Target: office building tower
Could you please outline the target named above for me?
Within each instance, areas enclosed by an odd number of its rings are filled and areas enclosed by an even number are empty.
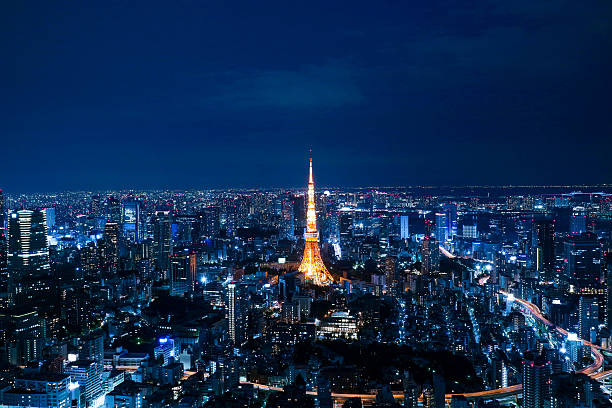
[[[523,363],[523,385],[522,394],[524,407],[539,408],[549,408],[551,401],[551,392],[550,383],[552,371],[550,362],[539,359],[531,360],[526,359]]]
[[[105,363],[104,362],[104,335],[102,331],[95,331],[81,338],[79,342],[80,344],[80,351],[79,356],[83,359],[95,361],[101,364]]]
[[[584,340],[591,341],[591,337],[590,334],[592,329],[596,330],[599,324],[599,306],[597,298],[593,296],[581,296],[579,299],[579,308],[578,312],[579,318],[579,337]]]
[[[410,218],[408,215],[401,215],[400,218],[400,238],[404,240],[406,240],[410,238],[409,226],[409,222]]]
[[[170,258],[170,296],[182,296],[186,293],[194,291],[197,271],[197,255],[189,250],[183,250],[174,254]]]
[[[457,205],[450,203],[443,206],[445,215],[446,223],[447,228],[446,229],[450,240],[457,235]]]
[[[437,407],[436,405],[435,392],[434,387],[430,384],[427,383],[423,385],[422,392],[422,406],[425,408],[444,408],[442,407]]]
[[[17,407],[42,407],[67,408],[71,407],[71,400],[70,389],[71,385],[70,376],[64,374],[48,373],[33,373],[19,376],[15,379],[13,388],[0,392],[0,406]]]
[[[281,236],[286,239],[294,239],[295,235],[294,210],[293,200],[291,197],[287,197],[282,200],[281,221]]]
[[[587,216],[585,211],[583,207],[577,207],[573,209],[570,220],[570,235],[579,235],[583,233],[587,232]]]
[[[104,401],[104,397],[102,385],[102,372],[103,365],[92,360],[77,360],[68,364],[64,369],[64,373],[70,376],[71,382],[78,383],[80,389],[81,407],[98,407],[102,405]]]
[[[398,296],[401,292],[401,279],[400,272],[397,265],[397,258],[393,256],[387,256],[385,259],[385,277],[386,289],[387,293],[393,296]]]
[[[476,215],[472,214],[468,214],[463,217],[462,234],[464,238],[473,239],[478,239],[477,219]]]
[[[139,243],[142,237],[141,238],[140,204],[138,201],[131,200],[123,202],[122,210],[122,226],[124,235],[129,242]]]
[[[446,213],[435,213],[435,232],[436,238],[442,245],[448,240],[448,236],[446,218]]]
[[[304,274],[306,280],[310,280],[317,285],[326,285],[333,281],[333,279],[323,262],[320,254],[319,243],[319,234],[317,230],[314,190],[314,185],[312,167],[312,159],[310,159],[310,165],[308,189],[307,222],[306,231],[304,235],[305,241],[305,247],[303,256],[299,267],[299,271]]]
[[[160,272],[160,278],[164,279],[168,277],[170,256],[173,250],[172,229],[172,214],[168,211],[157,211],[155,215],[153,237],[153,254],[155,261],[157,270]]]
[[[612,328],[612,262],[609,262],[606,267],[606,325],[608,328]],[[608,254],[608,258],[612,258],[612,254]]]
[[[106,199],[106,216],[107,222],[111,222],[120,225],[121,223],[121,204],[118,198],[111,196]]]
[[[45,320],[38,315],[38,312],[32,310],[26,311],[17,310],[13,312],[0,312],[0,332],[5,341],[6,356],[9,363],[20,366],[32,361],[41,360],[46,338],[46,327]]]
[[[52,230],[55,226],[56,220],[56,210],[53,206],[49,208],[45,208],[44,210],[46,218],[46,223],[47,229],[48,231]]]
[[[539,281],[543,281],[548,282],[552,281],[554,277],[555,255],[554,251],[555,247],[554,236],[555,233],[553,220],[546,219],[542,220],[535,220],[532,224],[532,263],[537,273]]]
[[[90,204],[90,213],[93,218],[101,217],[103,214],[103,209],[102,202],[101,198],[99,194],[96,194],[92,196]]]
[[[103,270],[106,272],[115,273],[117,272],[119,264],[119,226],[117,223],[107,222],[104,228],[104,233],[102,241],[101,250]]]
[[[421,272],[425,275],[430,274],[434,272],[439,270],[440,256],[439,245],[436,239],[430,237],[424,239],[422,243],[421,250]]]
[[[416,408],[420,405],[418,405],[420,393],[417,384],[409,371],[405,371],[403,379],[403,387],[404,399],[403,408]]]
[[[581,294],[598,294],[602,291],[601,274],[601,252],[600,245],[595,235],[587,233],[577,236],[573,236],[568,238],[564,243],[564,249],[565,275],[569,280],[570,284],[574,286],[574,292]]]
[[[50,268],[47,238],[46,218],[43,210],[20,210],[10,213],[9,220],[9,228],[7,265],[9,274],[9,297],[14,304],[22,304],[34,299],[36,293],[43,293],[48,290],[48,277]]]
[[[0,273],[6,271],[7,267],[7,258],[8,240],[8,236],[6,228],[6,211],[4,201],[4,197],[2,189],[0,189]]]
[[[445,408],[445,396],[446,384],[443,376],[434,371],[432,380],[433,380],[434,395],[435,407]]]
[[[247,340],[246,336],[248,328],[248,318],[247,314],[248,310],[248,292],[246,286],[231,282],[227,287],[228,328],[229,338],[232,344],[238,346],[242,345]]]

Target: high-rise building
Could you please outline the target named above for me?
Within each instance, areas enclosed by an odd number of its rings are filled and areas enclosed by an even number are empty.
[[[140,230],[141,226],[140,217],[140,205],[138,201],[132,200],[123,202],[122,210],[122,221],[123,233],[127,240],[138,244],[142,238]]]
[[[457,208],[456,204],[449,203],[444,205],[443,207],[445,215],[446,223],[447,228],[446,229],[448,235],[451,239],[457,235]]]
[[[50,266],[45,212],[40,210],[20,210],[11,213],[9,217],[8,261],[9,281],[9,296],[14,304],[20,304],[34,298],[36,293],[44,293],[48,288],[48,278]]]
[[[7,239],[8,239],[6,231],[6,217],[3,191],[0,188],[0,274],[7,269],[7,248],[8,244]]]
[[[403,383],[404,401],[403,408],[416,408],[420,405],[418,403],[420,392],[419,394],[418,386],[414,380],[414,379],[409,371],[405,371],[404,374]]]
[[[38,373],[34,374],[22,375],[15,379],[13,388],[0,393],[1,397],[0,404],[3,406],[11,406],[20,407],[24,406],[35,407],[45,407],[68,408],[71,406],[70,386],[71,386],[70,376],[64,374],[50,373]]]
[[[387,289],[387,293],[393,296],[399,294],[401,287],[401,283],[400,276],[397,265],[397,258],[392,256],[387,256],[385,259],[385,278]]]
[[[102,207],[102,203],[101,198],[99,194],[96,194],[92,196],[90,206],[90,212],[91,216],[95,218],[97,217],[101,217],[103,212]]]
[[[282,200],[281,219],[281,235],[286,239],[294,239],[295,228],[294,219],[294,210],[293,199],[290,197],[286,197]]]
[[[609,262],[606,267],[606,325],[608,328],[612,328],[612,263]],[[612,254],[608,253],[608,259],[612,261]]]
[[[248,310],[248,293],[245,286],[233,282],[228,284],[227,289],[228,324],[229,339],[233,345],[242,345],[246,340],[248,320],[247,312]]]
[[[7,312],[0,312],[0,326],[5,336],[7,359],[12,365],[24,365],[29,362],[42,358],[43,349],[45,345],[46,333],[46,327],[45,320],[39,316],[37,312],[32,310],[26,311],[17,311]]]
[[[477,217],[473,214],[468,214],[463,217],[462,234],[464,238],[474,239],[478,239]]]
[[[591,341],[591,329],[597,329],[599,322],[599,306],[597,298],[593,296],[581,296],[579,299],[579,308],[578,312],[579,320],[579,337],[587,341]]]
[[[305,240],[305,247],[303,257],[298,271],[305,274],[305,279],[312,281],[315,285],[322,285],[329,284],[333,279],[323,262],[320,254],[319,243],[319,236],[316,224],[316,216],[314,190],[314,185],[312,167],[312,159],[310,159],[310,165],[308,189],[307,224],[304,236]]]
[[[532,262],[538,275],[538,280],[550,282],[554,277],[555,256],[554,249],[554,220],[546,219],[541,220],[535,220],[532,224]]]
[[[434,272],[439,270],[440,258],[440,254],[439,245],[436,239],[431,237],[427,237],[422,241],[421,254],[421,272],[426,275]]]
[[[534,360],[527,360],[523,361],[523,386],[522,390],[523,396],[523,406],[533,408],[549,408],[551,401],[551,393],[550,382],[552,371],[550,362],[539,359]]]
[[[108,222],[115,223],[119,225],[121,222],[121,202],[116,198],[111,196],[106,199],[106,218]]]
[[[168,211],[157,211],[155,215],[153,237],[153,253],[157,268],[160,273],[160,278],[164,278],[168,277],[170,256],[173,248],[172,231],[172,214]]]
[[[183,250],[170,256],[170,296],[182,296],[186,293],[194,291],[197,271],[197,255],[189,250]]]
[[[103,266],[104,271],[113,273],[117,272],[119,264],[119,226],[117,223],[107,222],[104,229],[104,234],[101,247]]]
[[[410,239],[409,224],[410,217],[407,215],[401,215],[400,218],[400,238],[405,240]]]
[[[436,239],[442,244],[448,240],[448,233],[446,219],[446,213],[435,213],[435,221]]]
[[[104,362],[104,334],[100,331],[96,331],[85,336],[80,339],[80,357],[84,359],[91,360],[95,361],[101,364],[105,363]]]
[[[573,209],[572,214],[570,220],[570,235],[579,235],[587,231],[587,216],[585,211],[583,207],[577,207]]]
[[[601,278],[601,252],[600,245],[595,235],[586,233],[579,236],[573,236],[568,238],[564,243],[564,251],[565,275],[573,286],[576,293],[585,294],[599,294],[600,288],[603,292]]]
[[[52,230],[55,226],[56,222],[56,211],[55,207],[44,208],[44,210],[46,218],[46,223],[47,229],[48,231]]]
[[[93,360],[77,360],[68,364],[64,369],[64,373],[70,375],[72,383],[78,383],[80,390],[81,406],[88,407],[98,407],[102,405],[104,401],[104,397],[102,385],[102,377],[103,365]]]

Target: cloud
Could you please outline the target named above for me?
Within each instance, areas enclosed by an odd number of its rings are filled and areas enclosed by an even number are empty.
[[[363,103],[365,98],[355,79],[353,71],[348,65],[334,64],[321,65],[306,65],[293,70],[268,70],[233,72],[225,75],[225,79],[218,90],[218,94],[206,99],[210,102],[226,104],[230,108],[249,108],[253,107],[298,109],[307,108],[339,108]]]

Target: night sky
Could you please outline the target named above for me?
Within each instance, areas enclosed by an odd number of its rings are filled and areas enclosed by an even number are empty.
[[[612,183],[612,1],[467,0],[451,1],[250,1],[147,2],[125,1],[19,1],[3,2],[0,23],[2,106],[0,110],[0,187],[7,192],[126,188],[297,187],[306,185],[308,148],[313,148],[316,182],[322,186]]]

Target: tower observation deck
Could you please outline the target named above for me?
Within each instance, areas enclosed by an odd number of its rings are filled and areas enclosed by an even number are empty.
[[[304,235],[305,241],[305,247],[303,257],[298,270],[305,275],[305,279],[311,281],[317,285],[327,285],[334,280],[323,262],[320,254],[319,243],[319,236],[316,224],[316,216],[314,192],[314,186],[312,166],[312,158],[310,158],[310,165],[308,189],[307,222],[306,227],[306,231]]]

